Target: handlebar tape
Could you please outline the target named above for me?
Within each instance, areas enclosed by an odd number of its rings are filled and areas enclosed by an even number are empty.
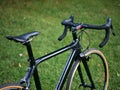
[[[57,39],[60,41],[65,37],[67,33],[67,29],[73,27],[77,27],[79,25],[82,27],[80,28],[92,29],[101,30],[105,30],[105,36],[103,40],[99,45],[99,47],[104,47],[102,46],[106,45],[107,41],[108,42],[110,34],[110,29],[112,29],[113,29],[112,24],[112,19],[110,18],[108,18],[105,24],[99,26],[97,25],[81,24],[75,23],[73,23],[73,21],[74,17],[72,16],[70,16],[69,19],[64,20],[60,23],[65,26],[65,28],[63,34]],[[113,36],[115,34],[113,30],[112,30]]]
[[[67,34],[67,27],[66,25],[63,33],[58,39],[60,42]]]
[[[107,41],[108,42],[110,34],[110,30],[108,29],[106,29],[105,32],[105,36],[103,40],[99,45],[100,49],[101,48],[105,45],[106,45]]]

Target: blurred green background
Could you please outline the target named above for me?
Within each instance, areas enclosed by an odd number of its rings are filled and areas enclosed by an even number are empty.
[[[112,18],[113,22],[114,29],[116,33],[116,34],[115,38],[111,33],[109,41],[105,47],[101,48],[97,47],[102,40],[104,36],[104,31],[88,31],[90,36],[91,42],[91,46],[89,47],[95,47],[101,50],[105,55],[107,59],[109,65],[110,79],[109,86],[109,90],[120,90],[120,59],[119,61],[120,55],[119,56],[120,50],[120,41],[119,43],[120,37],[119,38],[120,32],[120,0],[65,0],[0,0],[0,85],[4,84],[5,83],[15,82],[19,82],[22,77],[23,77],[28,65],[27,60],[27,53],[25,47],[20,44],[9,41],[5,38],[5,36],[10,35],[17,35],[33,31],[39,31],[40,35],[33,39],[32,43],[33,49],[34,54],[36,58],[46,54],[50,52],[60,48],[70,43],[72,39],[70,31],[69,33],[68,33],[66,38],[62,41],[60,42],[57,40],[63,31],[63,26],[61,25],[61,21],[67,18],[71,15],[74,15],[75,19],[74,21],[76,22],[92,24],[100,25],[104,23],[105,23],[107,18],[110,17]],[[58,79],[69,54],[69,52],[67,52],[62,55],[60,55],[50,60],[45,62],[38,66],[39,71],[43,90],[52,90],[54,89]],[[88,41],[84,40],[83,46],[86,46],[87,42]],[[33,88],[30,90],[34,90],[34,86]]]

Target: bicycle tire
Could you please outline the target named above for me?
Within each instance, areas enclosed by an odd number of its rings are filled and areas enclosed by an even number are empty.
[[[98,59],[96,62],[94,59],[89,58],[89,60],[87,60],[87,63],[91,72],[90,72],[92,77],[95,85],[95,89],[98,90],[107,90],[108,88],[109,74],[108,69],[108,65],[105,57],[102,52],[96,49],[92,49],[94,48],[87,50],[81,54],[84,54],[85,57],[96,56],[97,56],[97,60]],[[81,68],[82,68],[80,61],[81,60],[76,60],[71,70],[69,75],[67,84],[66,89],[67,90],[87,90],[85,89],[89,90],[87,87],[81,87],[82,85],[80,87],[80,82],[81,82],[80,77],[77,76],[76,78],[76,76],[78,72],[76,72],[77,69],[80,64]],[[75,88],[76,83],[77,85],[78,83],[79,82],[79,86],[78,84],[77,87]],[[75,79],[75,84],[73,82],[75,77],[76,80]],[[98,63],[96,63],[99,59],[100,62]],[[85,77],[86,72],[82,74],[84,74]],[[72,88],[72,84],[74,87],[74,88]],[[90,69],[93,68],[93,71]],[[92,75],[95,75],[94,78]],[[92,90],[94,89],[89,88],[91,89],[90,90]],[[103,69],[100,68],[104,67],[103,68]],[[81,69],[82,71],[84,70],[82,69]],[[98,71],[98,73],[95,72]],[[78,80],[79,80],[78,82],[76,81]],[[90,62],[90,67],[89,65]],[[104,71],[99,71],[102,70]],[[99,77],[96,76],[98,75]],[[96,66],[94,65],[96,64]],[[102,66],[100,65],[102,64]],[[86,79],[88,79],[87,77]],[[92,61],[94,62],[91,62]],[[90,85],[90,82],[89,83]],[[101,64],[100,63],[101,62]]]
[[[12,84],[7,84],[0,86],[0,90],[25,90],[24,86],[21,85],[17,83],[10,83]]]

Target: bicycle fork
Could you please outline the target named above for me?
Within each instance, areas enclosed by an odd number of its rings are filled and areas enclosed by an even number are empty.
[[[91,84],[92,85],[87,85],[89,84],[85,83],[83,76],[82,70],[80,64],[79,65],[77,69],[78,71],[79,77],[80,75],[81,83],[83,83],[79,85],[79,87],[82,86],[86,88],[89,87],[87,88],[91,88],[91,90],[95,89],[95,86],[90,72],[87,62],[89,60],[86,60],[90,58],[87,58],[83,57],[82,60],[80,59],[83,64],[84,67],[87,74],[89,80]]]

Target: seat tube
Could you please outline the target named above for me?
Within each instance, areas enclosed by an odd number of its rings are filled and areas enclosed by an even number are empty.
[[[42,90],[40,81],[37,68],[35,68],[33,75],[35,83],[36,89],[37,90]]]
[[[35,62],[32,50],[30,42],[26,43],[25,46],[26,46],[29,58],[28,60],[30,61],[30,65],[32,66],[35,65]]]

